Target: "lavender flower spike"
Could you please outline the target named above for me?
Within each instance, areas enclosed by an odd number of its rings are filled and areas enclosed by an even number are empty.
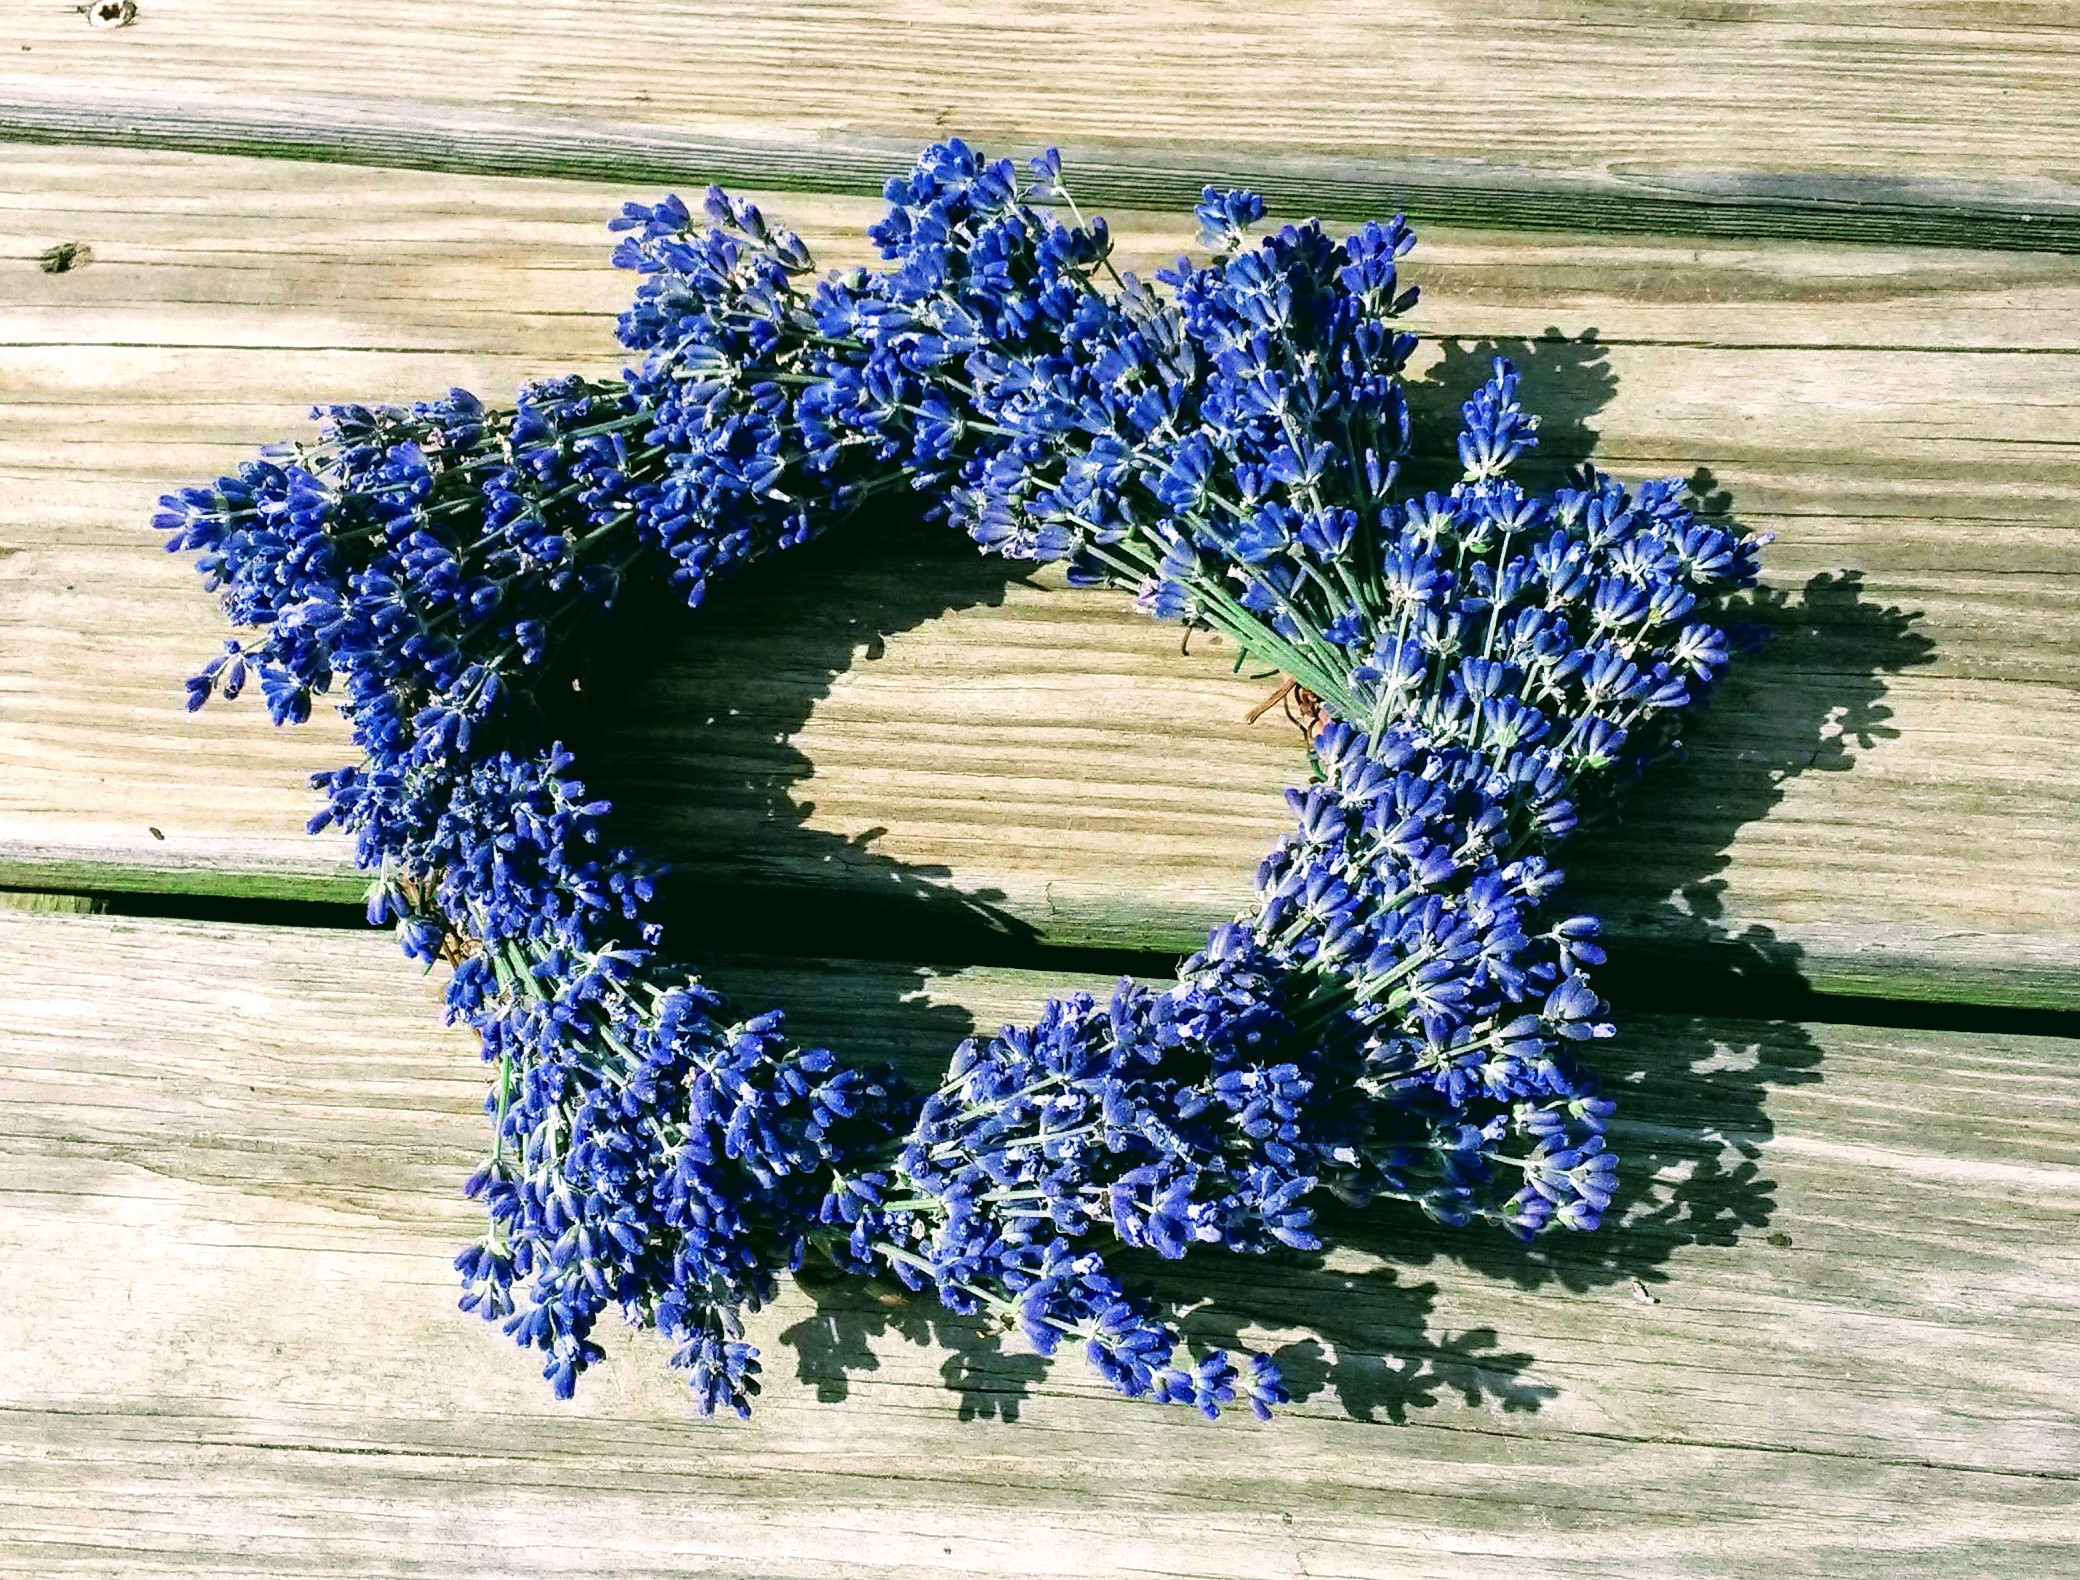
[[[1043,1354],[1069,1343],[1122,1395],[1266,1416],[1286,1395],[1268,1357],[1196,1351],[1111,1265],[1121,1246],[1169,1257],[1318,1245],[1320,1201],[1405,1202],[1447,1224],[1490,1219],[1521,1235],[1598,1226],[1617,1192],[1607,1101],[1580,1055],[1612,1029],[1587,973],[1602,960],[1594,922],[1559,905],[1558,846],[1664,755],[1729,661],[1718,611],[1755,577],[1756,542],[1692,515],[1674,481],[1625,488],[1589,469],[1549,496],[1511,480],[1537,433],[1507,362],[1464,405],[1458,483],[1439,493],[1406,489],[1409,229],[1398,217],[1337,240],[1312,221],[1259,235],[1261,199],[1209,189],[1194,212],[1215,258],[1142,280],[1115,272],[1104,221],[1081,217],[1051,151],[1024,172],[953,141],[926,150],[870,233],[883,263],[820,278],[802,241],[728,193],[625,208],[614,262],[642,276],[619,332],[635,363],[620,380],[547,379],[494,410],[463,390],[407,408],[323,407],[318,436],[164,499],[158,518],[241,632],[189,682],[190,706],[258,684],[276,723],[300,723],[324,695],[349,719],[361,759],[314,782],[372,879],[368,912],[417,960],[452,963],[447,1012],[481,1036],[492,1142],[467,1191],[486,1208],[486,1236],[457,1257],[464,1303],[535,1351],[559,1396],[602,1354],[592,1331],[607,1309],[666,1334],[701,1411],[748,1413],[761,1373],[744,1323],[811,1254],[1012,1324]],[[1259,868],[1253,902],[1163,984],[1050,999],[1032,1023],[964,1043],[932,1093],[790,1040],[780,1011],[742,1014],[661,952],[651,865],[607,838],[608,804],[586,791],[544,708],[546,681],[635,584],[654,578],[696,608],[737,569],[829,530],[873,496],[901,494],[1007,557],[1065,561],[1073,581],[1119,587],[1152,616],[1216,629],[1313,698],[1316,781],[1288,793],[1295,824]]]

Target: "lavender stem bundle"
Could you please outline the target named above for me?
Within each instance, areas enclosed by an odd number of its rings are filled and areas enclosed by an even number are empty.
[[[196,562],[242,635],[190,683],[191,707],[257,680],[278,723],[335,696],[364,759],[315,781],[373,879],[369,910],[420,960],[453,960],[447,1012],[482,1036],[494,1139],[468,1190],[486,1204],[487,1236],[459,1258],[464,1302],[538,1351],[559,1395],[601,1354],[591,1332],[610,1306],[670,1337],[702,1410],[748,1411],[759,1368],[742,1323],[811,1252],[1017,1325],[1044,1354],[1071,1340],[1123,1395],[1266,1414],[1285,1394],[1267,1357],[1199,1354],[1113,1274],[1110,1249],[1314,1247],[1318,1199],[1407,1201],[1444,1223],[1491,1219],[1522,1235],[1596,1227],[1616,1188],[1603,1099],[1573,1050],[1611,1030],[1583,969],[1600,961],[1594,921],[1556,910],[1555,846],[1661,755],[1728,661],[1713,610],[1754,579],[1756,543],[1691,515],[1675,482],[1626,489],[1588,470],[1545,497],[1510,480],[1536,432],[1507,363],[1464,404],[1457,485],[1418,496],[1399,482],[1410,446],[1401,220],[1334,241],[1313,221],[1250,240],[1262,203],[1210,189],[1198,212],[1212,259],[1141,280],[1114,272],[1106,227],[1073,209],[1051,153],[1021,173],[953,142],[926,151],[871,231],[884,265],[815,279],[807,248],[748,204],[711,189],[705,228],[676,200],[626,209],[616,262],[643,276],[620,336],[639,360],[621,380],[551,379],[493,411],[463,391],[407,409],[325,408],[318,443],[273,451],[213,485],[168,496],[158,521]],[[993,553],[1067,565],[1072,581],[1124,587],[1149,614],[1215,630],[1319,699],[1315,784],[1289,793],[1296,826],[1262,864],[1252,905],[1181,966],[1176,983],[1050,999],[1032,1024],[964,1043],[932,1093],[789,1040],[779,1010],[741,1018],[659,947],[651,866],[612,843],[536,699],[558,656],[637,584],[664,578],[693,606],[734,569],[808,540],[884,494],[910,494]]]

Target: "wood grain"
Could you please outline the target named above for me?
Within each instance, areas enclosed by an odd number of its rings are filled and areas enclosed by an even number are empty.
[[[1024,151],[1059,141],[1086,158],[1106,203],[1170,202],[1203,179],[1242,174],[1315,206],[1399,200],[1436,219],[1638,229],[1753,228],[1796,234],[2069,246],[2080,236],[2080,176],[2070,133],[2080,127],[2080,57],[2070,0],[1986,9],[1933,0],[1881,8],[1826,0],[1727,6],[1687,1],[1585,11],[1540,0],[1443,0],[1385,8],[1284,1],[1243,9],[1211,3],[961,6],[942,0],[853,3],[657,0],[639,13],[595,0],[490,12],[421,0],[353,0],[290,18],[234,0],[142,0],[129,27],[93,29],[67,0],[26,0],[0,67],[0,120],[13,134],[519,173],[686,179],[722,174],[753,184],[860,190],[904,152],[950,131]]]
[[[1277,1347],[1306,1396],[1274,1425],[1204,1422],[1108,1396],[1072,1358],[1049,1367],[927,1307],[881,1305],[866,1286],[795,1285],[755,1323],[771,1383],[750,1425],[698,1423],[649,1339],[621,1338],[573,1403],[560,1407],[498,1333],[454,1311],[449,1257],[470,1223],[455,1187],[481,1145],[479,1068],[462,1038],[435,1028],[435,990],[370,935],[0,912],[8,1011],[0,1020],[0,1236],[12,1292],[0,1308],[0,1572],[43,1575],[647,1575],[671,1567],[727,1575],[1835,1575],[1859,1561],[1890,1575],[2067,1575],[2080,1422],[2080,1088],[2073,1044],[2037,1039],[1651,1017],[1606,1050],[1625,1121],[1625,1223],[1537,1254],[1388,1216],[1339,1222],[1333,1254],[1136,1271],[1191,1308],[1188,1329]],[[785,998],[808,1032],[933,1068],[968,1024],[1028,1013],[1053,980],[1009,971],[738,963],[722,978],[745,999]]]
[[[2074,391],[2080,274],[2056,257],[1440,234],[1418,252],[1427,408],[1444,413],[1498,348],[1523,361],[1554,458],[1596,451],[1629,475],[1705,467],[1715,504],[1777,536],[1762,608],[1777,636],[1694,735],[1694,764],[1640,795],[1624,844],[1584,845],[1574,862],[1583,895],[1627,938],[1856,991],[2071,1005],[2080,1001],[2080,834],[2073,759],[2080,705],[2072,526],[2080,472]],[[336,845],[303,837],[304,774],[342,759],[336,722],[277,733],[253,706],[181,714],[177,685],[220,637],[209,601],[141,526],[160,490],[224,468],[255,440],[295,432],[312,397],[403,398],[461,381],[492,393],[563,366],[613,367],[607,322],[626,282],[599,264],[599,217],[619,195],[588,186],[75,150],[30,152],[15,166],[0,224],[0,724],[0,878],[21,887],[350,897],[359,891]],[[632,664],[591,727],[595,779],[627,804],[627,830],[704,885],[805,888],[824,904],[881,895],[903,912],[1045,942],[1175,948],[1240,903],[1303,760],[1286,726],[1242,722],[1266,683],[1228,674],[1225,655],[1129,616],[1117,598],[1018,580],[964,548],[879,525],[744,585]],[[792,197],[777,201],[827,257],[846,257],[869,205]],[[1163,257],[1186,243],[1175,220],[1120,217],[1129,258]],[[33,261],[59,241],[88,243],[92,262],[51,275]]]
[[[273,732],[255,705],[182,714],[178,682],[223,636],[210,602],[142,526],[155,496],[296,429],[313,398],[395,399],[616,363],[601,221],[626,195],[718,178],[765,191],[831,263],[860,257],[867,194],[921,142],[954,131],[1011,152],[1057,141],[1140,267],[1191,244],[1178,215],[1203,179],[1255,183],[1284,211],[1423,219],[1420,408],[1439,424],[1498,351],[1523,363],[1552,462],[1690,475],[1713,509],[1778,535],[1754,614],[1774,632],[1621,831],[1574,847],[1575,896],[1685,999],[1691,968],[1887,997],[2080,1008],[2080,5],[1667,0],[1585,10],[1543,0],[955,7],[944,0],[559,0],[508,9],[372,0],[287,11],[224,0],[138,0],[129,26],[96,29],[70,0],[23,0],[0,26],[0,1103],[0,1575],[1169,1576],[2074,1576],[2080,1444],[2080,1044],[2044,1038],[1642,1015],[1598,1051],[1625,1163],[1617,1223],[1530,1249],[1389,1213],[1336,1215],[1325,1255],[1124,1265],[1205,1342],[1274,1348],[1300,1396],[1278,1423],[1205,1422],[1114,1398],[1083,1369],[865,1283],[794,1281],[756,1322],[769,1388],[749,1426],[697,1421],[651,1336],[625,1334],[566,1406],[497,1332],[456,1312],[450,1258],[473,1224],[457,1187],[483,1148],[482,1065],[385,938],[96,914],[110,892],[348,899],[361,890],[337,842],[303,837],[304,775],[345,757],[338,721]],[[1012,575],[958,542],[896,519],[868,521],[717,598],[697,622],[610,627],[571,725],[628,838],[676,862],[672,939],[785,954],[708,962],[739,1005],[787,1004],[798,1036],[934,1077],[954,1044],[1085,978],[915,959],[1037,958],[1042,945],[1179,949],[1239,903],[1303,763],[1296,736],[1243,718],[1267,686],[1099,595]],[[836,939],[891,959],[814,959]]]
[[[1938,177],[1741,170],[1561,169],[1492,160],[1381,153],[1364,156],[1278,153],[1193,143],[1173,147],[1076,142],[1069,147],[1079,197],[1096,206],[1188,208],[1207,184],[1255,188],[1282,209],[1354,219],[1402,210],[1420,223],[1549,230],[1804,238],[1824,241],[2080,252],[2080,184],[2041,176]],[[502,111],[429,112],[425,104],[323,100],[196,102],[178,95],[15,92],[0,93],[0,141],[152,149],[490,175],[693,185],[715,181],[778,190],[873,195],[910,167],[927,137],[703,133]],[[989,150],[1036,146],[1009,134]]]

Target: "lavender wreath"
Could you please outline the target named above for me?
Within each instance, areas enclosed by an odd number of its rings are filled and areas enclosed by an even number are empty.
[[[1108,1267],[1111,1249],[1315,1247],[1317,1199],[1408,1202],[1443,1223],[1495,1219],[1519,1235],[1596,1227],[1616,1187],[1605,1099],[1574,1050],[1612,1031],[1583,969],[1600,961],[1595,921],[1557,908],[1553,848],[1661,756],[1729,660],[1722,601],[1755,580],[1758,541],[1692,515],[1673,480],[1625,488],[1588,468],[1546,497],[1509,478],[1536,435],[1507,362],[1464,404],[1457,486],[1416,496],[1398,483],[1411,442],[1400,260],[1415,239],[1399,217],[1335,241],[1315,221],[1251,238],[1261,200],[1210,188],[1196,211],[1213,258],[1140,279],[1114,271],[1105,221],[1078,212],[1051,151],[1022,170],[953,142],[927,149],[869,233],[885,264],[817,278],[803,242],[716,188],[703,227],[676,198],[625,208],[614,262],[643,276],[619,335],[640,362],[619,380],[551,379],[493,411],[462,390],[409,408],[322,407],[320,436],[165,499],[158,518],[246,633],[189,683],[191,707],[257,681],[277,724],[335,696],[364,759],[313,780],[372,880],[367,913],[420,961],[449,960],[448,1015],[481,1034],[493,1140],[467,1191],[487,1208],[486,1236],[459,1256],[463,1303],[541,1354],[559,1396],[602,1354],[590,1335],[609,1306],[669,1336],[701,1410],[748,1412],[760,1367],[742,1323],[811,1252],[1015,1324],[1043,1354],[1072,1339],[1120,1394],[1218,1410],[1240,1399],[1261,1416],[1286,1397],[1268,1357],[1198,1354]],[[1148,614],[1217,631],[1300,688],[1315,712],[1315,782],[1287,793],[1296,823],[1260,866],[1253,902],[1164,983],[1050,999],[1033,1023],[962,1043],[932,1092],[789,1040],[780,1010],[741,1017],[660,947],[650,864],[602,836],[609,805],[589,797],[545,724],[539,689],[557,654],[639,582],[664,578],[694,607],[731,571],[814,538],[874,496],[899,493],[1012,559],[1065,562],[1073,582],[1125,587]]]

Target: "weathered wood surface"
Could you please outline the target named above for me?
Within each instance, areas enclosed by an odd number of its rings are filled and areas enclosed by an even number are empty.
[[[1573,858],[1584,898],[1632,942],[1723,945],[1729,960],[1864,992],[2073,1005],[2080,1000],[2080,633],[2073,542],[2080,477],[2080,267],[2055,256],[1439,233],[1416,253],[1427,406],[1445,413],[1495,348],[1520,358],[1556,459],[1595,451],[1623,474],[1708,471],[1707,492],[1745,524],[1777,532],[1763,616],[1779,629],[1695,734],[1694,764],[1641,796],[1624,845],[1584,845]],[[160,490],[222,469],[258,440],[297,432],[311,398],[404,398],[463,382],[488,392],[567,366],[614,367],[609,321],[629,282],[604,266],[601,222],[621,190],[180,156],[13,148],[0,218],[0,762],[0,879],[20,886],[353,895],[341,847],[302,836],[306,771],[342,760],[334,724],[276,733],[255,703],[183,716],[177,685],[223,634],[210,601],[142,526]],[[866,539],[729,590],[602,714],[594,780],[628,802],[630,832],[698,879],[905,901],[907,912],[1048,942],[1177,948],[1240,902],[1302,760],[1289,729],[1242,720],[1264,687],[1103,596],[1021,581],[954,541]],[[857,257],[869,203],[789,195],[774,202],[830,258]],[[1176,218],[1118,215],[1125,253],[1146,262],[1189,244]],[[89,261],[49,274],[35,260],[60,242],[85,243]]]
[[[275,733],[255,705],[182,715],[177,684],[223,634],[209,601],[141,526],[155,495],[293,431],[312,398],[393,399],[615,362],[602,219],[627,194],[717,177],[764,189],[831,261],[858,256],[866,192],[917,143],[951,129],[1007,149],[1061,141],[1136,262],[1190,245],[1176,214],[1201,178],[1250,178],[1283,209],[1563,229],[1538,237],[1429,226],[1418,258],[1426,408],[1446,412],[1496,349],[1522,360],[1554,458],[1689,475],[1736,520],[1771,531],[1768,655],[1742,667],[1681,770],[1642,796],[1626,837],[1571,851],[1580,896],[1635,951],[1895,998],[2080,1007],[2079,265],[2080,5],[1668,5],[1586,14],[1546,5],[1009,6],[573,1],[501,10],[370,0],[286,13],[213,0],[138,0],[130,26],[94,29],[70,0],[25,0],[0,27],[0,725],[0,887],[320,898],[359,892],[338,845],[303,837],[304,773],[343,758],[337,723]],[[454,1312],[450,1256],[472,1227],[457,1187],[483,1146],[481,1068],[383,938],[68,913],[61,895],[0,915],[0,1257],[0,1574],[487,1574],[1840,1575],[2080,1575],[2080,1045],[2043,1038],[1638,1015],[1598,1056],[1622,1107],[1623,1222],[1531,1250],[1390,1215],[1338,1220],[1328,1256],[1136,1268],[1201,1337],[1277,1348],[1302,1398],[1268,1430],[1118,1401],[1082,1370],[864,1286],[795,1285],[757,1322],[771,1386],[750,1426],[697,1422],[649,1338],[626,1337],[573,1404],[559,1406],[499,1334]],[[719,900],[693,939],[809,916],[885,951],[967,960],[1055,943],[1178,948],[1239,902],[1301,760],[1293,735],[1241,719],[1264,687],[1101,596],[1015,578],[955,542],[869,522],[654,637],[581,728],[594,783],[624,803],[626,830]],[[1028,1012],[1064,973],[795,960],[717,965],[742,1000],[787,1003],[804,1034],[933,1074],[960,1035]]]
[[[1333,1255],[1201,1265],[1156,1285],[1196,1304],[1187,1329],[1277,1347],[1305,1396],[1276,1426],[1197,1418],[1113,1398],[1071,1357],[1047,1366],[930,1307],[880,1305],[866,1287],[794,1286],[754,1323],[771,1383],[751,1424],[698,1422],[650,1338],[624,1338],[571,1404],[559,1406],[504,1337],[454,1311],[449,1258],[472,1220],[456,1189],[483,1142],[481,1070],[462,1038],[433,1029],[437,994],[374,936],[0,911],[8,1013],[0,1019],[0,1247],[10,1274],[0,1339],[0,1572],[42,1575],[761,1574],[1620,1576],[2080,1574],[2072,1543],[2080,1448],[2080,1076],[2073,1045],[2040,1039],[1645,1017],[1605,1057],[1624,1106],[1625,1224],[1531,1253],[1391,1214],[1341,1224]],[[726,974],[746,998],[785,997],[810,1033],[935,1069],[966,1026],[1026,1013],[1058,980],[1025,972],[800,965]]]
[[[1062,142],[1085,156],[1104,202],[1173,201],[1209,176],[1238,173],[1303,203],[1350,213],[1397,201],[1433,218],[1514,223],[2080,247],[2080,181],[2069,149],[2080,124],[2080,8],[2064,3],[2010,5],[1785,3],[1738,7],[1681,3],[1588,12],[1544,3],[1323,6],[1295,0],[1243,9],[1210,3],[987,6],[678,0],[646,6],[632,38],[628,11],[601,0],[493,11],[414,0],[350,0],[290,18],[233,0],[135,0],[129,26],[96,28],[71,0],[29,0],[10,17],[14,42],[0,58],[0,125],[13,135],[494,171],[597,176],[766,172],[764,184],[869,191],[907,149],[951,130],[1010,147]]]

